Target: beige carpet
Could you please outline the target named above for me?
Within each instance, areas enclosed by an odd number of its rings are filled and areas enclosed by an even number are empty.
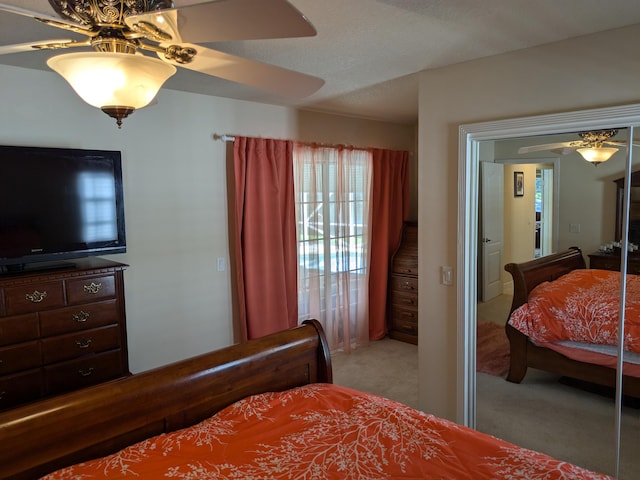
[[[614,457],[614,406],[611,400],[558,383],[555,376],[531,369],[522,384],[512,384],[499,377],[478,373],[477,378],[477,426],[478,430],[500,437],[522,446],[547,453],[556,458],[609,474],[613,473]],[[335,383],[384,396],[418,408],[418,369],[417,346],[385,338],[349,355],[339,353],[332,355]],[[621,479],[635,480],[640,478],[640,411],[626,408],[624,412],[622,433],[623,437]]]
[[[531,449],[546,453],[560,459],[611,475],[615,474],[614,423],[614,402],[610,399],[560,384],[557,376],[530,368],[522,384],[512,384],[499,377],[478,373],[477,378],[477,404],[476,423],[477,429]],[[624,408],[623,415],[621,469],[621,479],[640,479],[640,460],[638,456],[640,424],[639,410]]]
[[[500,378],[478,373],[477,378],[477,412],[476,417],[478,429],[518,444],[588,468],[612,475],[615,474],[615,417],[613,400],[561,384],[559,376],[530,368],[521,384],[512,384]],[[640,461],[636,453],[640,445],[640,410],[623,408],[621,436],[622,440],[620,479],[640,479]],[[478,304],[477,313],[478,322],[493,322],[503,327],[508,317],[512,295],[502,295],[488,302]]]
[[[336,353],[332,355],[334,383],[340,385],[383,396],[418,409],[418,359],[417,346],[388,338],[380,341],[372,342],[366,347],[357,349],[350,354]]]

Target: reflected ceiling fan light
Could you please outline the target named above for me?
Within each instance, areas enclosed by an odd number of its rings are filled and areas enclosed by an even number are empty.
[[[605,162],[611,158],[618,150],[617,148],[611,148],[602,147],[598,148],[580,148],[576,150],[587,161],[592,163],[597,166],[599,164]]]
[[[48,65],[65,79],[85,102],[101,110],[115,119],[119,129],[123,119],[137,109],[147,106],[154,98],[164,82],[176,72],[176,67],[161,60],[138,54],[103,52],[82,52],[54,56],[47,61]]]

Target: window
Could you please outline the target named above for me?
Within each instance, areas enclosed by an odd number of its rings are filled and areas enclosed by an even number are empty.
[[[294,150],[294,165],[299,271],[298,284],[299,319],[316,318],[323,323],[331,348],[347,349],[359,343],[357,332],[366,330],[368,340],[368,274],[369,252],[368,242],[369,222],[369,206],[371,175],[371,153],[365,150],[299,145]]]

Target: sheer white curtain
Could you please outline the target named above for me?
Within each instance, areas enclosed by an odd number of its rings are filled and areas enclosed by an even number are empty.
[[[369,151],[343,147],[332,147],[297,144],[294,148],[294,167],[299,270],[298,283],[299,321],[314,317],[323,324],[331,351],[342,350],[348,353],[353,347],[367,345],[369,338],[369,324],[368,299],[370,250],[369,246],[370,202],[372,171],[372,156]]]

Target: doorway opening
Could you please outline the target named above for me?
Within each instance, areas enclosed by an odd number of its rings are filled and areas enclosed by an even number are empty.
[[[535,248],[534,257],[536,258],[553,253],[553,190],[554,170],[552,166],[542,165],[536,169],[535,196]]]

